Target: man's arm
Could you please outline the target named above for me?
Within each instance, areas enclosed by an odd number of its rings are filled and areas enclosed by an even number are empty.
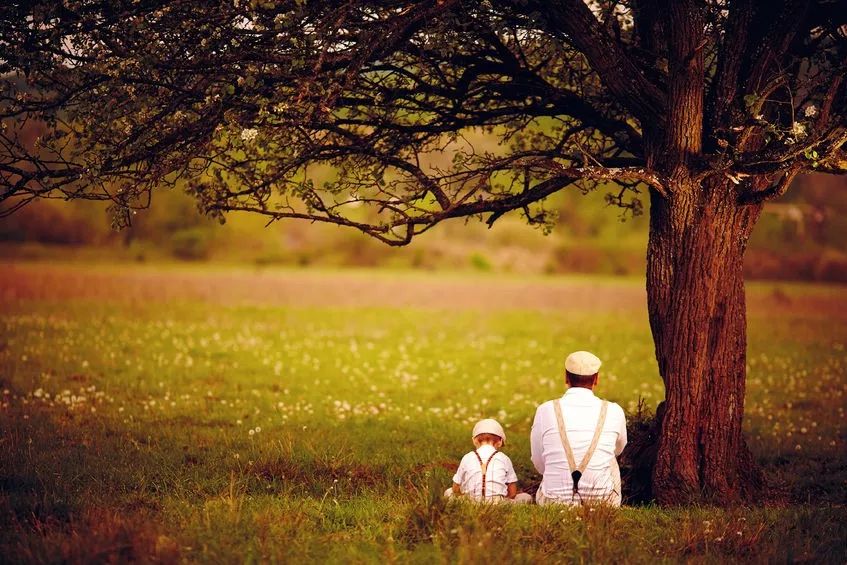
[[[621,407],[617,406],[620,416],[619,418],[620,422],[618,432],[618,437],[616,442],[615,451],[615,455],[617,456],[621,454],[626,445],[628,440],[627,436],[626,421],[624,413]]]
[[[531,432],[531,459],[537,471],[543,475],[545,467],[543,457],[543,442],[542,415],[542,405],[537,408]]]

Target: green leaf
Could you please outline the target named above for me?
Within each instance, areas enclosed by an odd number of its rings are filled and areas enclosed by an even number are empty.
[[[743,101],[744,99],[745,107],[749,110],[755,105],[759,98],[757,94],[749,94],[744,96]]]

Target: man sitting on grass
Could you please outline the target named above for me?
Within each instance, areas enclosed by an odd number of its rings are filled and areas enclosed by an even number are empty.
[[[536,495],[537,504],[561,503],[577,505],[590,501],[602,502],[617,506],[621,505],[621,490],[620,473],[616,458],[623,450],[627,442],[626,422],[623,410],[618,404],[602,400],[594,395],[593,390],[599,379],[600,359],[587,351],[578,351],[568,356],[565,363],[567,391],[561,398],[546,402],[538,407],[531,432],[531,460],[543,479]]]

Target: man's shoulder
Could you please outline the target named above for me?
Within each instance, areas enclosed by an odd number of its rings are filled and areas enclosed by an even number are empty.
[[[604,399],[603,400],[608,403],[607,414],[618,416],[625,419],[625,414],[623,408],[617,403],[613,401]]]
[[[541,403],[537,406],[536,413],[539,414],[548,411],[552,412],[554,410],[553,403],[560,399],[556,398],[555,399],[551,399]]]

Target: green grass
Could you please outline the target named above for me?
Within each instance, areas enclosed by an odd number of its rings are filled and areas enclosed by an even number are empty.
[[[163,304],[123,299],[110,302],[6,301],[0,311],[0,535],[0,562],[187,561],[441,562],[537,561],[640,562],[808,561],[842,563],[847,558],[845,418],[847,319],[790,309],[753,311],[750,323],[749,386],[746,427],[752,449],[785,496],[785,502],[734,509],[633,507],[619,510],[485,507],[444,503],[439,498],[462,454],[470,448],[470,428],[480,417],[496,417],[506,426],[509,453],[523,485],[536,478],[529,459],[528,434],[536,404],[562,393],[561,364],[567,351],[587,347],[606,360],[599,393],[633,411],[641,397],[653,407],[663,395],[645,316],[624,317],[600,302],[591,316],[583,304],[571,311],[462,311],[421,308],[357,308],[226,305],[187,301]],[[808,293],[843,308],[840,288],[785,287],[786,300]],[[640,282],[602,280],[603,285],[633,286]],[[751,289],[754,298],[772,292],[764,286]],[[496,282],[481,276],[480,287]]]

